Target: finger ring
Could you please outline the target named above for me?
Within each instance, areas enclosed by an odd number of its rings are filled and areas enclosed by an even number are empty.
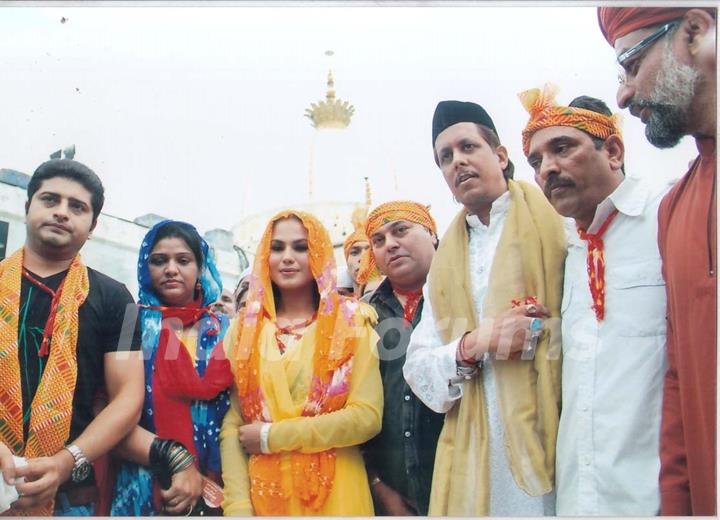
[[[542,320],[539,318],[533,318],[530,323],[529,330],[530,328],[531,335],[540,335],[543,325]]]
[[[536,313],[537,311],[537,306],[533,304],[529,304],[526,308],[526,312],[528,315],[532,315]]]
[[[193,504],[189,504],[187,512],[183,515],[186,516],[190,516],[194,508],[194,506]]]
[[[538,335],[532,335],[527,344],[524,348],[524,352],[531,353],[535,351],[539,337]]]

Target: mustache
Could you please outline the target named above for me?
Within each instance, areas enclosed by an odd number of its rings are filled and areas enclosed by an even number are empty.
[[[631,111],[631,113],[640,111],[645,108],[656,109],[662,109],[666,107],[670,107],[673,105],[666,103],[662,103],[654,101],[650,99],[646,98],[634,97],[630,102],[628,107]]]
[[[644,98],[636,97],[631,100],[630,105],[639,109],[648,108],[652,108],[658,104],[652,102],[648,99]]]
[[[64,224],[55,220],[52,221],[44,222],[43,226],[48,226],[57,227],[69,232],[72,231],[71,227]]]
[[[544,191],[546,197],[550,198],[552,190],[557,187],[573,187],[576,185],[572,180],[565,177],[562,177],[558,174],[551,174],[548,178],[545,184]]]
[[[460,184],[462,182],[468,178],[473,177],[478,177],[480,176],[476,173],[472,171],[466,170],[462,170],[464,171],[459,172],[455,179],[454,184],[457,188]]]

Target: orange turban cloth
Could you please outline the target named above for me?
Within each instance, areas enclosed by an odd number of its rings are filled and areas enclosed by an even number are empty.
[[[529,151],[529,142],[534,133],[542,129],[555,126],[567,126],[576,128],[601,139],[606,139],[611,135],[622,135],[619,127],[620,119],[617,114],[609,116],[587,109],[557,105],[554,98],[559,88],[551,84],[546,84],[542,91],[536,88],[524,91],[518,95],[523,105],[530,115],[530,119],[522,133],[523,152],[527,158]]]
[[[352,222],[355,229],[344,241],[343,246],[345,259],[347,260],[351,247],[357,242],[365,241],[366,242],[370,242],[365,232],[365,219],[367,211],[367,208],[360,207],[354,211],[351,217]]]
[[[355,243],[364,241],[369,242],[369,240],[365,233],[364,229],[355,229],[345,240],[343,244],[344,254],[346,259],[348,258],[350,249]]]
[[[400,220],[420,224],[424,226],[434,234],[437,234],[436,224],[427,207],[416,202],[410,201],[392,201],[380,205],[371,212],[366,221],[365,230],[366,237],[371,237],[378,229],[387,223]],[[358,283],[362,284],[366,283],[371,273],[376,270],[376,262],[371,246],[371,248],[363,253],[360,269],[358,276]]]
[[[604,36],[610,45],[614,46],[616,40],[630,33],[642,28],[657,25],[683,17],[691,7],[601,7],[597,11],[600,28]],[[702,8],[706,11],[716,18],[716,8]]]

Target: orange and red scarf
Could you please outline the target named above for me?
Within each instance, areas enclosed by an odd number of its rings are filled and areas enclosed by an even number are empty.
[[[310,269],[318,287],[320,302],[317,313],[312,383],[302,411],[302,416],[317,416],[341,409],[346,403],[352,371],[352,361],[359,340],[354,326],[362,324],[357,301],[342,297],[337,291],[332,243],[326,230],[314,216],[298,211],[284,211],[274,216],[269,223],[259,245],[251,279],[247,306],[238,318],[243,330],[237,339],[235,379],[243,418],[246,422],[259,421],[272,422],[261,386],[261,351],[258,342],[260,332],[266,320],[276,322],[276,311],[269,271],[270,244],[274,222],[290,217],[297,217],[308,231]],[[279,516],[288,514],[289,493],[311,510],[320,511],[332,489],[335,472],[335,449],[330,449],[317,453],[291,452],[292,490],[283,490],[280,453],[251,455],[248,468],[251,486],[251,498],[255,514]]]
[[[422,289],[414,291],[404,291],[398,288],[393,288],[393,290],[396,294],[405,297],[405,302],[403,308],[404,319],[406,323],[406,327],[412,323],[423,295]]]
[[[16,455],[30,458],[53,455],[63,448],[68,439],[72,415],[72,405],[77,377],[77,362],[76,351],[79,325],[78,312],[89,292],[89,281],[87,271],[78,254],[73,260],[62,284],[53,300],[57,300],[47,324],[45,348],[52,337],[52,347],[49,351],[47,363],[32,403],[28,437],[24,438],[22,416],[23,412],[20,365],[18,351],[18,336],[21,282],[23,274],[23,248],[0,263],[0,382],[0,440]],[[53,501],[22,514],[27,515],[47,516],[53,513]]]
[[[592,307],[598,321],[604,320],[605,306],[605,282],[604,277],[605,269],[603,236],[618,213],[616,208],[606,219],[597,232],[592,234],[585,231],[578,227],[577,229],[581,239],[587,242],[587,268],[589,279],[589,285],[592,298]]]

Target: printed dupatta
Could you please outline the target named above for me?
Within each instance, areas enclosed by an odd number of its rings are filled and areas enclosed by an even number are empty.
[[[221,343],[229,321],[224,315],[214,315],[207,307],[216,301],[222,290],[222,281],[211,250],[205,240],[200,239],[203,263],[199,270],[200,294],[190,308],[178,310],[172,307],[163,307],[152,287],[148,262],[157,231],[173,221],[165,220],[152,227],[143,240],[138,259],[139,302],[145,377],[145,397],[140,425],[162,437],[180,441],[195,457],[199,471],[217,478],[221,474],[219,444],[219,431],[223,418],[229,407],[229,387],[232,382],[232,374]],[[111,512],[113,516],[145,516],[155,514],[152,502],[152,477],[147,468],[125,462],[117,475],[114,497]],[[179,320],[184,327],[195,323],[198,330],[196,358],[194,362],[173,331],[163,321],[168,318]]]
[[[269,269],[270,244],[274,225],[277,221],[293,217],[298,218],[308,232],[310,270],[317,284],[320,297],[316,327],[316,342],[313,355],[313,374],[310,388],[301,416],[315,416],[341,409],[345,405],[352,371],[352,361],[358,342],[357,327],[362,319],[358,303],[339,294],[336,287],[336,271],[332,245],[326,230],[316,218],[303,212],[287,210],[275,215],[268,224],[259,245],[250,281],[249,294],[246,307],[239,319],[242,329],[235,346],[235,377],[242,417],[245,422],[261,421],[272,422],[272,418],[261,387],[261,351],[259,343],[259,334],[266,320],[276,321],[276,311]],[[283,489],[280,453],[251,455],[248,466],[252,504],[256,515],[287,515],[290,494],[298,498],[303,505],[318,512],[331,492],[335,471],[335,450],[331,448],[318,453],[291,452],[292,490]]]

